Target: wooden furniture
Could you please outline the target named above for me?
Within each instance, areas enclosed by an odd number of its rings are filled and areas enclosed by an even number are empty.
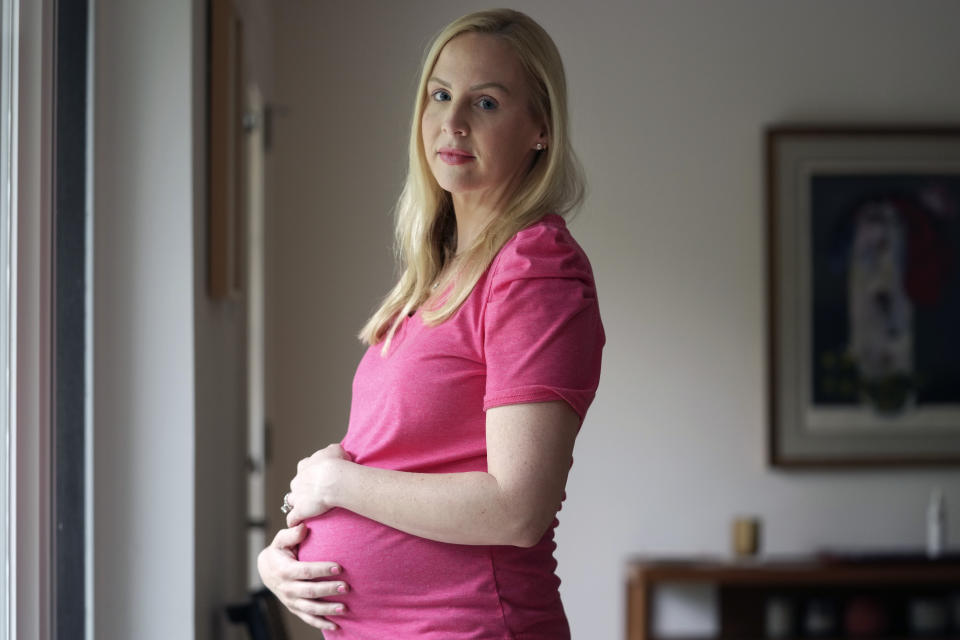
[[[663,640],[655,634],[654,605],[657,590],[667,585],[711,584],[716,591],[717,640],[763,639],[769,637],[765,617],[774,598],[791,606],[789,633],[778,632],[777,638],[858,638],[862,640],[897,640],[915,638],[944,640],[960,638],[960,622],[956,608],[960,606],[960,555],[954,555],[934,561],[913,555],[823,556],[812,558],[744,560],[670,559],[637,558],[629,562],[627,596],[627,640]],[[828,635],[813,635],[804,626],[811,606],[832,606],[835,625]],[[851,621],[869,605],[885,619],[882,631],[868,634],[850,632]],[[917,623],[937,614],[919,610],[931,602],[942,603],[941,614],[947,615],[943,629],[921,634],[916,631]]]

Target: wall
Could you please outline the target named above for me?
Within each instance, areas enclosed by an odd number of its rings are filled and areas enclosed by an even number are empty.
[[[213,300],[207,294],[208,239],[206,178],[207,172],[207,101],[206,48],[207,19],[205,2],[195,2],[193,27],[194,169],[195,180],[194,255],[193,285],[195,314],[196,404],[195,465],[195,613],[197,638],[247,638],[245,630],[228,622],[224,614],[224,604],[244,601],[247,597],[247,367],[247,297]],[[268,96],[272,79],[272,28],[267,0],[245,0],[235,3],[237,14],[243,23],[244,64],[247,80],[258,84]]]
[[[245,528],[246,385],[244,304],[242,299],[213,299],[208,296],[209,227],[206,214],[209,196],[204,177],[208,175],[206,127],[208,116],[206,35],[209,29],[206,3],[194,3],[192,29],[194,48],[192,81],[194,149],[194,200],[196,204],[193,222],[193,291],[195,344],[195,456],[194,551],[197,561],[194,568],[195,599],[194,606],[196,638],[243,638],[240,629],[226,623],[223,610],[224,603],[244,600],[245,547],[238,532]]]
[[[194,3],[135,3],[99,0],[94,9],[93,153],[94,268],[93,297],[93,352],[94,612],[96,638],[193,638],[194,626],[195,437],[194,234],[195,197],[193,69]]]
[[[207,298],[206,149],[206,3],[188,0],[166,3],[131,3],[102,0],[95,3],[93,122],[94,300],[94,635],[99,638],[244,638],[245,631],[226,622],[223,607],[246,597],[246,422],[245,308],[242,301],[215,301]],[[247,34],[251,76],[268,88],[271,63],[271,27],[265,1],[251,0],[239,4],[241,15],[251,18]]]
[[[512,4],[542,22],[564,55],[571,92],[574,141],[588,174],[591,195],[572,229],[593,260],[608,338],[601,389],[579,438],[558,534],[561,589],[576,638],[616,638],[622,636],[624,560],[636,553],[727,553],[729,521],[736,513],[757,513],[765,520],[767,552],[807,552],[821,547],[898,548],[922,545],[924,507],[932,485],[945,486],[950,511],[960,513],[960,472],[945,469],[785,472],[766,467],[765,254],[761,132],[767,124],[789,121],[954,122],[960,110],[960,84],[946,80],[956,75],[960,46],[951,27],[960,21],[960,4],[946,0],[815,2],[736,0],[720,3],[668,1],[586,3],[573,0],[524,0]],[[341,437],[346,426],[351,377],[362,350],[352,337],[392,282],[389,212],[403,177],[406,133],[419,56],[430,35],[452,18],[487,4],[468,1],[403,3],[290,0],[277,5],[277,100],[290,108],[276,123],[276,174],[272,221],[271,390],[268,411],[275,427],[273,474],[267,495],[279,499],[299,457]]]
[[[51,553],[50,516],[51,507],[50,438],[52,385],[51,234],[52,206],[52,78],[53,6],[42,0],[20,6],[19,23],[18,78],[10,83],[10,138],[11,179],[4,197],[10,206],[8,247],[16,249],[3,257],[11,306],[2,310],[8,321],[4,338],[9,359],[6,414],[13,417],[9,430],[4,428],[6,463],[4,483],[4,555],[3,632],[11,637],[46,639],[50,633],[50,559]],[[12,28],[3,38],[12,36]]]

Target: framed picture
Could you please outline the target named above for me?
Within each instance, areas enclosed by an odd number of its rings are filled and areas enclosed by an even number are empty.
[[[774,466],[944,465],[960,463],[960,127],[864,128],[785,126],[766,130],[769,327],[769,459]]]

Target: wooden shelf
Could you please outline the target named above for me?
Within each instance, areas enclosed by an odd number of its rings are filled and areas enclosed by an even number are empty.
[[[896,635],[892,636],[858,636],[858,640],[958,640],[958,635],[929,636],[925,635],[921,636]],[[715,636],[650,636],[650,640],[716,640]],[[850,638],[845,636],[829,636],[825,637],[817,637],[816,640],[850,640]],[[779,639],[777,640],[812,640],[811,637],[798,635]],[[751,639],[737,638],[740,640],[753,640]]]
[[[841,584],[865,581],[895,584],[914,582],[957,584],[957,572],[960,568],[960,559],[951,559],[878,564],[871,562],[827,562],[809,559],[775,559],[756,561],[684,560],[653,560],[640,558],[631,562],[630,569],[633,576],[641,572],[646,580],[654,582],[710,582],[720,584],[762,584],[766,585]]]
[[[893,636],[860,637],[860,640],[958,640],[958,635],[926,636],[893,635]],[[651,636],[651,640],[716,640],[715,636],[678,636],[671,635],[667,636]],[[815,640],[850,640],[850,638],[843,636],[829,636],[825,637],[819,637]],[[780,639],[777,640],[812,640],[809,637],[797,635]],[[751,640],[749,639],[739,639],[742,640]]]
[[[796,618],[802,606],[814,598],[836,603],[837,629],[843,628],[843,608],[850,599],[856,597],[872,599],[887,618],[886,633],[874,637],[858,636],[859,640],[955,640],[960,639],[960,628],[951,627],[941,639],[936,635],[910,635],[907,610],[910,599],[922,597],[956,598],[960,593],[960,554],[932,560],[912,554],[852,556],[834,555],[815,557],[776,557],[736,561],[702,557],[672,558],[637,557],[628,562],[627,609],[627,640],[741,640],[746,637],[764,639],[764,617],[766,602],[773,596],[784,597],[796,603]],[[717,617],[720,629],[718,636],[693,638],[654,637],[653,605],[655,592],[667,584],[697,584],[711,585],[717,589]],[[831,640],[849,640],[848,636],[840,635]],[[794,640],[808,640],[809,636],[798,635]]]

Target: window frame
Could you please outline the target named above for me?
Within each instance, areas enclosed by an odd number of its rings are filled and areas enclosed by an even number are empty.
[[[67,640],[76,638],[76,630],[85,628],[89,588],[87,505],[90,501],[87,478],[89,439],[87,428],[89,336],[88,323],[90,271],[88,257],[90,244],[87,158],[88,124],[88,0],[57,2],[54,10],[53,145],[52,273],[53,353],[53,404],[51,442],[52,500],[51,509],[52,525],[51,591],[52,637]]]
[[[12,592],[12,520],[10,516],[12,480],[11,470],[13,461],[10,445],[14,421],[13,416],[15,381],[13,374],[13,284],[11,280],[14,268],[13,215],[10,195],[12,149],[10,127],[13,95],[11,78],[17,37],[13,25],[13,0],[0,0],[0,89],[0,588],[0,638],[5,640],[11,637],[13,601]]]
[[[10,555],[10,619],[6,631],[11,638],[50,639],[50,510],[51,326],[51,181],[53,0],[12,0],[11,32],[15,39],[11,61],[10,144],[11,155],[9,193],[11,217],[11,404],[9,513],[12,519],[8,551]]]

